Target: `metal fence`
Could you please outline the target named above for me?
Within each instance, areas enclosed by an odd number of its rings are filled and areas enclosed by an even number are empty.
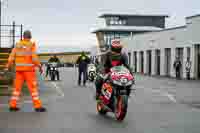
[[[1,25],[0,28],[0,48],[3,47],[9,48],[13,48],[15,45],[16,40],[22,39],[23,29],[23,25],[16,25],[14,21],[11,25]]]

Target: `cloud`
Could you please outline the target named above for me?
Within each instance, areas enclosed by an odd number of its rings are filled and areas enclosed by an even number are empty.
[[[44,46],[74,46],[84,48],[84,47],[88,47],[92,46],[97,45],[97,42],[95,37],[89,34],[90,35],[86,34],[75,34],[71,33],[73,34],[67,34],[49,35],[47,36],[42,38],[39,36],[34,37],[38,40],[39,45]]]
[[[5,0],[8,6],[2,9],[3,23],[11,24],[11,21],[15,20],[17,24],[23,24],[25,29],[32,29],[34,37],[37,40],[40,47],[45,46],[45,47],[70,46],[83,48],[92,46],[97,44],[96,40],[96,36],[90,33],[92,27],[104,23],[100,22],[97,22],[99,13],[104,12],[126,12],[136,14],[169,14],[171,17],[167,19],[167,27],[172,27],[185,24],[185,19],[184,17],[195,14],[200,13],[200,1],[196,0],[175,0],[177,1],[171,0],[126,0],[124,1],[110,0],[49,0]]]

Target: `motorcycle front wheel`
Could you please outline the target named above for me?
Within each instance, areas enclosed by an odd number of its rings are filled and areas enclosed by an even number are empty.
[[[51,78],[51,80],[54,81],[55,79],[55,75],[52,71]]]
[[[121,95],[117,97],[116,96],[116,101],[115,114],[115,118],[119,121],[123,121],[127,113],[128,103],[128,96],[126,95]]]
[[[90,78],[91,83],[92,82],[94,81],[94,77],[92,75]]]

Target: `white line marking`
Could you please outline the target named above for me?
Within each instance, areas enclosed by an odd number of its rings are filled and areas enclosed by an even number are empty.
[[[152,89],[150,90],[154,93],[160,93],[161,95],[161,90],[156,89]]]
[[[169,98],[169,100],[170,100],[175,103],[177,103],[177,101],[173,95],[168,93],[169,92],[163,91],[159,90],[161,89],[157,90],[153,90],[152,88],[152,92],[157,93],[158,93],[162,96],[165,96]]]
[[[32,100],[25,100],[27,101],[20,102],[17,104],[21,105],[25,103],[32,103]],[[0,104],[0,107],[9,107],[9,104]]]
[[[170,93],[167,93],[163,94],[163,95],[168,97],[172,102],[177,103],[177,102],[173,95],[169,94]]]
[[[28,100],[23,102],[21,103],[33,103],[32,100]]]
[[[43,103],[44,101],[47,102],[51,99],[55,99],[55,100],[59,98],[60,97],[64,97],[64,92],[57,86],[55,82],[52,82],[52,83],[56,90],[59,95],[60,96],[56,96],[52,98],[48,99],[42,99]],[[32,100],[26,100],[22,102],[17,103],[20,105],[21,104],[28,103],[32,103]],[[7,104],[0,104],[0,107],[9,107],[9,106],[8,102]]]
[[[46,103],[50,100],[56,100],[62,97],[58,96],[55,96],[47,99],[41,99],[43,103]],[[17,104],[22,105],[26,103],[27,105],[27,103],[30,104],[31,103],[32,105],[32,100],[27,100],[20,102]],[[9,107],[9,106],[8,102],[7,104],[0,104],[0,107]]]
[[[158,93],[159,95],[168,97],[169,100],[175,103],[177,103],[177,101],[174,96],[174,95],[171,94],[167,92],[160,89],[146,89],[146,87],[142,86],[135,86],[136,90],[139,89],[137,90],[142,89],[147,90],[153,93]]]
[[[58,93],[61,97],[64,97],[64,92],[57,86],[55,82],[52,82],[52,84],[55,88]]]

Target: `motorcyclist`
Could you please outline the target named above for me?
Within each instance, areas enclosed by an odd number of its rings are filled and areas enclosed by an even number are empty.
[[[60,62],[59,58],[55,55],[53,55],[48,61],[46,72],[46,78],[48,75],[50,67],[49,63],[55,62],[59,64]],[[59,72],[58,71],[58,76],[57,74],[58,77],[58,81],[60,78]]]
[[[105,74],[106,75],[110,72],[110,68],[112,68],[114,66],[124,65],[126,67],[131,71],[131,70],[128,64],[128,58],[126,54],[122,54],[121,51],[123,47],[120,41],[121,40],[113,40],[112,42],[110,51],[106,54],[105,62],[104,66],[104,70],[103,70]],[[105,80],[105,79],[99,76],[98,76],[95,83],[96,87],[96,98],[97,100],[101,92],[101,88]],[[106,77],[108,76],[104,76]]]
[[[99,65],[99,61],[97,57],[95,60],[95,66],[97,67]]]
[[[55,55],[52,55],[54,56],[50,58],[48,62],[55,62],[60,63],[60,62],[59,58]]]
[[[77,65],[78,63],[78,74],[79,72],[78,77],[78,85],[82,84],[81,83],[81,79],[83,73],[83,85],[85,86],[86,85],[87,75],[87,69],[89,62],[90,64],[90,58],[85,54],[87,53],[83,52],[82,51],[81,56],[79,56],[76,62]]]

